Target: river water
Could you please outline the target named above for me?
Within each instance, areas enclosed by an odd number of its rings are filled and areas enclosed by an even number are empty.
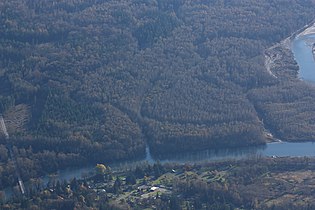
[[[312,52],[312,44],[315,43],[315,34],[308,34],[310,35],[306,35],[298,36],[293,40],[291,49],[294,55],[295,59],[300,67],[299,76],[302,80],[311,82],[315,83],[315,65],[314,58]]]
[[[296,157],[303,156],[315,156],[315,142],[290,143],[288,142],[276,142],[254,147],[233,148],[225,149],[211,149],[193,152],[180,153],[169,155],[165,155],[158,157],[152,157],[147,147],[146,152],[146,157],[138,160],[119,162],[109,166],[114,170],[121,170],[134,168],[139,165],[144,164],[152,164],[158,161],[161,163],[199,163],[209,161],[217,161],[231,159],[239,159],[248,157],[259,156],[274,156],[279,157],[292,156]],[[58,172],[56,178],[63,180],[69,180],[74,177],[81,178],[87,175],[93,171],[94,166],[89,166],[80,168],[62,170]],[[44,182],[48,182],[48,176],[43,179]]]
[[[179,163],[195,163],[209,161],[214,161],[230,159],[239,159],[254,156],[272,156],[279,157],[290,156],[292,157],[315,156],[315,143],[311,142],[294,143],[284,142],[278,142],[274,143],[270,143],[262,146],[237,148],[221,149],[209,149],[201,151],[180,153],[155,157],[151,155],[149,148],[146,148],[146,155],[143,159],[117,163],[110,165],[114,170],[118,170],[126,168],[133,168],[140,164],[148,163],[151,164],[157,161],[164,163],[170,162]],[[301,79],[306,81],[315,82],[315,64],[311,47],[315,40],[315,34],[312,35],[298,36],[292,41],[292,46],[291,48],[295,58],[300,68],[299,75]],[[78,178],[82,178],[82,176],[87,175],[93,170],[94,166],[90,166],[86,167],[61,170],[53,177],[58,180],[69,180],[74,177]],[[47,183],[50,176],[42,177],[43,183]],[[10,197],[10,190],[6,189],[7,197]]]
[[[262,146],[238,148],[220,149],[210,149],[194,152],[189,152],[167,155],[156,157],[152,156],[148,147],[146,150],[146,156],[144,159],[119,163],[113,164],[113,168],[115,169],[132,167],[145,162],[152,163],[158,161],[162,163],[172,162],[179,163],[194,163],[208,161],[213,161],[229,159],[239,159],[251,156],[275,156],[279,157],[290,156],[294,157],[315,156],[315,143],[311,142],[294,143],[286,142],[277,142],[275,143],[270,143]],[[315,41],[315,34],[310,35],[298,36],[292,41],[291,49],[300,68],[299,75],[301,79],[306,81],[315,82],[315,64],[312,52],[312,45]],[[60,178],[67,179],[74,176],[78,177],[82,172],[86,173],[92,169],[92,165],[91,167],[69,170],[65,171],[65,170],[59,172]]]
[[[180,153],[155,157],[151,155],[149,148],[146,148],[146,157],[142,159],[131,161],[118,163],[111,165],[113,169],[129,168],[144,163],[153,163],[157,161],[164,163],[168,162],[183,163],[187,162],[192,163],[208,161],[213,161],[229,159],[239,159],[250,156],[275,156],[279,157],[290,156],[315,156],[315,143],[311,142],[294,143],[284,142],[275,142],[260,146],[238,148],[220,149],[209,149],[201,151]],[[298,36],[292,41],[292,51],[297,62],[300,68],[299,75],[301,79],[308,81],[315,82],[315,64],[312,53],[311,44],[315,39],[315,34],[312,35]],[[59,172],[59,178],[68,180],[73,177],[80,178],[82,173],[87,173],[93,169],[93,166],[84,168],[63,170]]]

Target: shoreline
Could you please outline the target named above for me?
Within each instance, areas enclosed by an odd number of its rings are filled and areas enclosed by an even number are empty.
[[[309,83],[308,81],[304,80],[300,77],[300,67],[298,67],[297,73],[295,68],[291,67],[295,64],[291,61],[297,61],[292,50],[292,44],[295,40],[304,36],[315,36],[315,19],[300,29],[294,32],[290,35],[279,42],[268,48],[264,52],[265,61],[264,62],[266,70],[268,74],[277,79],[282,80],[292,80],[296,79],[304,82]],[[274,137],[270,131],[266,133],[267,139],[267,144],[278,143],[282,141]],[[315,39],[311,38],[308,43],[308,44],[312,51],[313,59],[315,63]],[[288,141],[284,140],[284,142],[293,142],[297,143],[300,141]],[[313,140],[308,142],[314,142]],[[315,85],[313,82],[312,85]],[[278,69],[282,69],[281,71]]]
[[[312,23],[306,26],[305,30],[300,33],[299,33],[295,36],[291,37],[293,38],[302,36],[315,35],[315,19]],[[314,62],[315,60],[315,43],[312,43],[312,48],[311,46]]]
[[[299,36],[303,36],[308,35],[315,34],[315,22],[311,23],[313,24],[308,25],[305,30],[298,34],[296,35]]]
[[[282,59],[282,55],[272,52],[277,48],[282,48],[282,49],[291,51],[292,46],[292,42],[296,37],[310,35],[314,34],[315,36],[315,21],[314,19],[311,23],[307,24],[302,28],[292,33],[291,35],[277,43],[276,43],[265,50],[264,54],[265,60],[264,64],[266,69],[269,74],[275,78],[278,78],[279,75],[278,75],[274,72],[272,70],[275,66],[276,61]],[[313,50],[314,60],[315,58],[315,47],[313,44]]]

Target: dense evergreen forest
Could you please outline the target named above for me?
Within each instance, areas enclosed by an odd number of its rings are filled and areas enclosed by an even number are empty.
[[[111,161],[144,156],[146,141],[155,153],[180,151],[214,147],[229,147],[265,144],[264,124],[278,137],[288,140],[315,140],[314,87],[299,81],[296,76],[298,68],[290,53],[286,65],[277,66],[274,72],[276,76],[270,74],[265,67],[265,54],[269,48],[314,19],[314,1],[305,0],[127,0],[1,0],[0,8],[0,108],[5,120],[24,179],[61,168],[92,162]],[[14,182],[13,163],[9,160],[3,137],[0,147],[0,188]]]

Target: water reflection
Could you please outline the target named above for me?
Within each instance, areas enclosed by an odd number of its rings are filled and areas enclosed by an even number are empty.
[[[304,157],[306,156],[311,157],[315,156],[315,143],[313,142],[304,142],[296,143],[283,142],[279,143],[267,144],[267,148],[261,151],[260,150],[260,154],[264,156],[276,156],[283,157],[287,156],[296,157]]]
[[[292,47],[291,48],[295,58],[299,66],[300,71],[299,72],[299,77],[304,80],[306,81],[315,82],[315,66],[314,57],[312,51],[312,44],[315,43],[315,34],[309,34],[311,35],[297,36],[292,43]]]
[[[239,159],[255,155],[259,155],[259,151],[262,151],[268,146],[264,145],[260,145],[262,146],[240,147],[242,148],[209,149],[200,151],[171,154],[160,155],[154,156],[154,160],[158,160],[162,163],[168,162],[185,163],[192,163],[208,161],[212,161],[230,159]]]
[[[230,159],[239,159],[251,156],[275,156],[280,157],[289,156],[294,157],[315,156],[315,143],[311,142],[294,143],[282,142],[277,143],[272,143],[261,146],[257,146],[237,148],[217,149],[208,149],[200,151],[160,155],[152,155],[148,146],[146,149],[146,154],[145,158],[140,159],[109,164],[112,169],[116,171],[120,170],[133,169],[142,164],[152,164],[158,161],[162,163],[174,162],[175,163],[195,163],[209,161],[214,161]],[[292,42],[292,51],[297,62],[300,68],[299,75],[301,79],[308,81],[315,82],[315,64],[312,52],[312,43],[315,43],[315,34],[311,35],[299,36]],[[81,178],[90,174],[94,169],[94,165],[91,166],[78,168],[72,168],[58,171],[53,177],[56,180],[70,180],[73,178]],[[4,190],[7,198],[10,198],[12,194],[12,188],[8,188]],[[42,177],[43,184],[47,184],[52,177],[53,176]]]

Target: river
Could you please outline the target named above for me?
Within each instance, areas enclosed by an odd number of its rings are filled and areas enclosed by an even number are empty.
[[[315,143],[311,142],[296,143],[282,142],[277,142],[275,143],[270,143],[263,146],[238,148],[207,150],[193,152],[189,152],[153,157],[150,152],[148,147],[146,150],[146,155],[145,159],[118,163],[112,165],[114,169],[129,167],[145,162],[152,163],[159,161],[162,163],[170,162],[183,163],[188,162],[195,163],[193,162],[212,161],[230,159],[238,159],[250,156],[258,155],[265,156],[315,156]],[[311,44],[311,40],[315,40],[315,34],[311,35],[297,36],[292,42],[292,50],[297,62],[300,67],[299,75],[302,80],[315,82],[315,64],[312,53]],[[72,177],[80,177],[81,174],[92,170],[92,166],[78,169],[73,169],[63,170],[58,173],[60,178],[69,180]]]
[[[312,44],[315,43],[315,34],[307,34],[309,35],[304,35],[298,36],[293,40],[291,49],[298,64],[300,68],[299,75],[300,79],[305,80],[303,81],[315,82],[315,66],[314,57],[312,53]]]
[[[142,159],[116,163],[109,165],[115,170],[128,169],[133,168],[140,164],[148,163],[151,164],[158,161],[162,163],[174,162],[175,163],[195,163],[209,161],[214,161],[230,159],[239,159],[251,156],[268,156],[279,157],[290,156],[292,157],[315,156],[315,143],[311,142],[294,143],[284,142],[276,142],[274,143],[269,143],[262,146],[237,148],[221,149],[209,149],[201,151],[180,153],[155,157],[151,155],[149,148],[146,148],[146,156]],[[312,45],[315,41],[315,34],[297,36],[292,42],[291,48],[295,58],[300,68],[299,75],[301,79],[306,81],[315,82],[315,64],[312,52]],[[94,166],[86,166],[88,167],[75,168],[58,171],[54,178],[58,180],[69,180],[74,177],[79,178],[93,171]],[[43,183],[47,183],[50,176],[42,177]],[[12,191],[6,188],[6,194],[9,198]]]
[[[208,161],[213,161],[229,159],[239,159],[251,156],[272,156],[276,157],[293,156],[297,157],[300,156],[315,156],[315,143],[313,142],[292,143],[288,142],[277,142],[273,143],[269,143],[263,146],[222,149],[210,149],[194,152],[188,152],[175,154],[165,155],[157,157],[153,157],[150,152],[149,148],[146,148],[146,156],[144,159],[113,164],[111,168],[117,169],[133,167],[144,162],[151,163],[158,161],[162,163],[172,162],[179,163],[192,163]],[[312,45],[315,41],[315,34],[309,34],[307,35],[298,35],[292,42],[291,48],[295,58],[300,68],[299,75],[301,79],[306,81],[315,82],[315,64],[312,52]],[[82,172],[86,173],[92,170],[93,166],[79,169],[65,170],[59,172],[59,177],[62,179],[68,179],[72,177],[79,177]]]

